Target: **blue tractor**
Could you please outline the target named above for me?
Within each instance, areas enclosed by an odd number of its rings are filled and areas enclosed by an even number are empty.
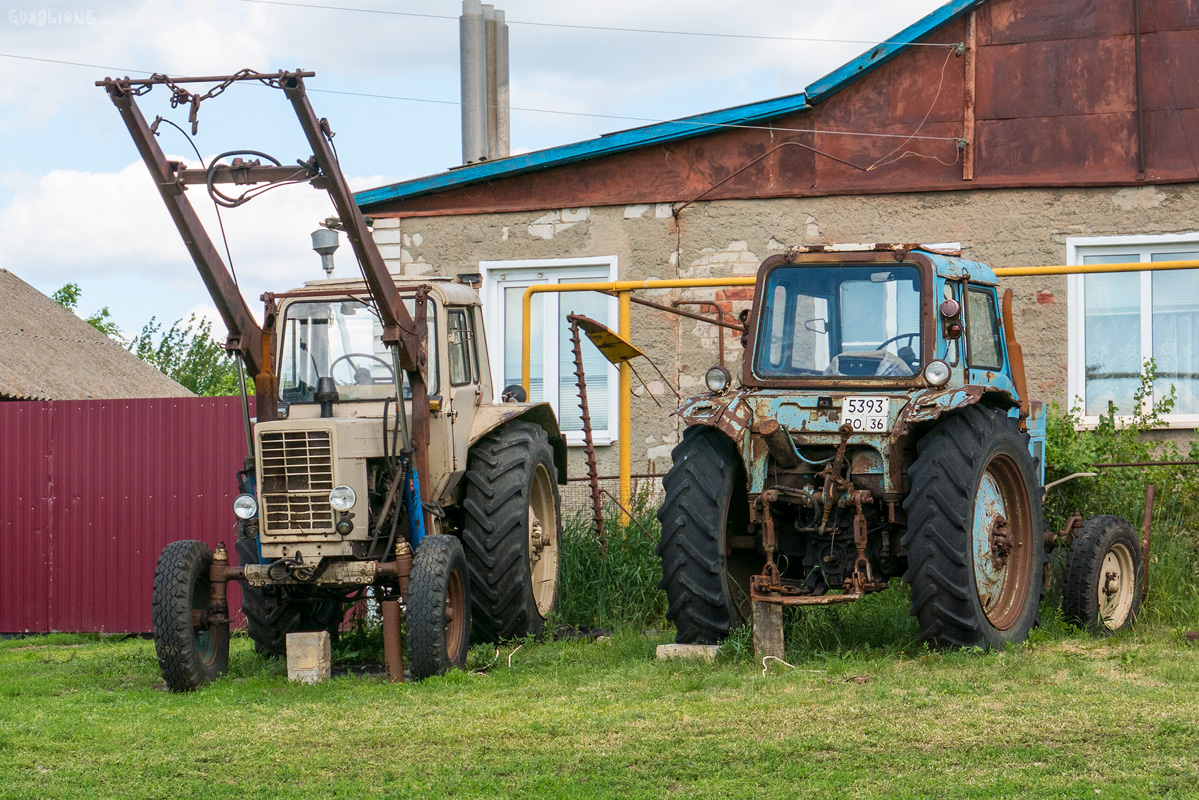
[[[752,602],[788,605],[823,605],[853,601],[901,576],[911,586],[911,613],[919,622],[920,638],[937,646],[993,648],[1024,640],[1036,622],[1044,587],[1047,535],[1042,515],[1045,427],[1043,406],[1029,400],[1021,349],[1014,336],[1010,290],[1001,296],[991,268],[945,251],[891,244],[796,247],[762,262],[743,340],[745,355],[738,388],[725,368],[716,366],[705,376],[709,391],[686,400],[678,412],[687,425],[664,482],[665,499],[660,509],[663,583],[679,642],[716,643],[749,617]],[[1096,516],[1075,534],[1065,603],[1084,621],[1111,631],[1128,623],[1139,605],[1140,550],[1126,522]]]

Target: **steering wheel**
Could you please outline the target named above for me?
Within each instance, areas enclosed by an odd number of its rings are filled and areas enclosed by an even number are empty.
[[[902,339],[908,340],[908,346],[910,347],[912,341],[920,336],[920,332],[915,332],[911,333],[904,333],[887,339],[879,344],[874,350],[883,350],[887,345]]]
[[[897,355],[901,359],[914,371],[918,368],[920,359],[919,355],[913,350],[912,345],[921,335],[917,332],[912,333],[904,333],[890,338],[882,342],[876,349],[876,351],[881,351],[885,349],[887,345],[902,339],[908,340],[904,347],[897,347]]]
[[[354,368],[354,383],[358,385],[374,385],[375,381],[372,378],[370,383],[364,383],[360,382],[360,371],[365,369],[369,378],[369,371],[365,367],[359,368],[354,365],[353,358],[359,357],[375,361],[384,366],[388,371],[391,376],[392,383],[394,380],[394,371],[392,367],[388,362],[377,356],[367,353],[355,353],[345,354],[337,358],[330,364],[329,371],[330,376],[333,376],[334,370],[337,364],[344,360],[349,362],[351,368]],[[338,383],[338,385],[350,385],[345,383]]]

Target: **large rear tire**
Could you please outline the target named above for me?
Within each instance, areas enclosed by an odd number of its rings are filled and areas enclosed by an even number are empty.
[[[745,470],[735,445],[719,431],[705,426],[685,429],[682,442],[672,451],[673,464],[663,480],[665,498],[658,512],[662,535],[657,551],[662,560],[663,576],[659,586],[666,591],[668,602],[667,618],[675,623],[678,643],[716,643],[745,622],[750,612],[748,577],[760,566],[749,551],[734,551],[729,545],[729,537],[746,535],[748,522],[748,500]]]
[[[1038,607],[1043,591],[1042,575],[1044,555],[1042,512],[1035,463],[1028,450],[1028,438],[1004,412],[973,405],[949,416],[917,443],[918,455],[910,470],[912,488],[904,502],[909,524],[902,541],[908,552],[908,569],[904,577],[913,590],[910,613],[918,619],[920,639],[940,646],[994,648],[1023,641],[1038,620]]]
[[[168,544],[162,551],[155,573],[152,592],[153,637],[161,672],[168,688],[178,692],[195,690],[214,680],[227,670],[229,651],[229,624],[211,625],[206,622],[211,596],[209,573],[213,560],[212,550],[203,541],[185,540]]]
[[[267,657],[283,657],[286,653],[286,634],[294,632],[327,630],[335,644],[344,614],[342,602],[334,601],[301,599],[286,600],[267,596],[263,589],[252,586],[243,581],[241,585],[242,601],[241,610],[247,621],[247,631],[254,644],[256,652]],[[238,565],[259,564],[256,539],[238,539],[235,548]]]
[[[1141,546],[1129,523],[1121,517],[1102,515],[1092,517],[1084,522],[1071,546],[1067,565],[1062,604],[1064,615],[1067,620],[1095,633],[1110,635],[1131,625],[1139,611],[1144,577]]]
[[[557,602],[561,516],[553,454],[546,431],[538,425],[517,420],[510,422],[481,438],[470,450],[465,493],[462,541],[469,573],[474,625],[482,640],[495,641],[543,634],[545,620]]]
[[[416,550],[410,575],[406,625],[408,657],[413,677],[417,680],[436,675],[441,675],[453,668],[464,669],[469,643],[470,619],[470,591],[466,561],[461,544],[455,537],[443,533],[424,536]]]

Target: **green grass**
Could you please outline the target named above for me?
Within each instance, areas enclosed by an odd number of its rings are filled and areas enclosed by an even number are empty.
[[[317,687],[288,684],[283,663],[257,658],[245,637],[235,637],[229,675],[199,692],[181,696],[165,692],[150,641],[62,635],[0,641],[0,795],[6,798],[479,797],[760,797],[764,795],[863,797],[1183,797],[1199,794],[1199,650],[1170,629],[1148,625],[1105,641],[1075,632],[1052,617],[1023,646],[996,653],[937,653],[914,644],[902,592],[894,589],[832,615],[815,610],[790,620],[788,666],[772,664],[764,677],[745,636],[736,637],[716,665],[656,661],[653,648],[671,635],[618,631],[610,640],[474,647],[466,671],[416,684],[388,685],[377,675],[345,674]]]
[[[334,654],[338,677],[317,687],[288,684],[284,663],[257,658],[245,636],[235,636],[228,675],[195,694],[166,693],[151,644],[146,640],[59,635],[0,641],[0,798],[283,798],[714,797],[969,797],[1102,798],[1199,797],[1199,645],[1186,644],[1182,632],[1199,628],[1199,544],[1190,515],[1170,504],[1155,522],[1149,599],[1135,628],[1108,639],[1096,639],[1063,623],[1051,592],[1028,643],[999,652],[935,652],[918,643],[903,584],[844,607],[787,611],[785,664],[756,664],[745,628],[726,641],[717,663],[659,662],[654,647],[673,638],[658,583],[657,524],[647,497],[632,509],[640,525],[606,525],[606,554],[581,517],[569,522],[563,538],[560,606],[553,623],[616,630],[609,641],[524,642],[472,648],[467,670],[412,685],[388,685],[380,677],[381,639],[378,628],[364,625],[344,635]]]

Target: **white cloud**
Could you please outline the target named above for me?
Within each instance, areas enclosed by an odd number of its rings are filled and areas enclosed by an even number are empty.
[[[150,292],[180,292],[189,306],[214,311],[199,280],[196,269],[142,162],[136,162],[112,174],[57,170],[40,177],[11,173],[0,178],[0,183],[14,191],[16,198],[0,211],[0,265],[43,287],[56,287],[68,282],[119,282],[131,292],[145,294],[145,305],[153,310],[165,299]],[[253,310],[262,291],[287,289],[321,276],[318,257],[311,251],[310,233],[323,219],[337,215],[326,193],[300,185],[276,189],[238,208],[222,211],[234,265],[245,298]],[[202,186],[189,189],[190,198],[222,257],[225,251],[213,207]],[[391,180],[386,175],[350,178],[353,190],[380,185]],[[349,271],[353,263],[347,247],[340,260],[339,275]],[[122,319],[123,328],[138,324]],[[92,300],[85,296],[84,305],[90,308]]]

